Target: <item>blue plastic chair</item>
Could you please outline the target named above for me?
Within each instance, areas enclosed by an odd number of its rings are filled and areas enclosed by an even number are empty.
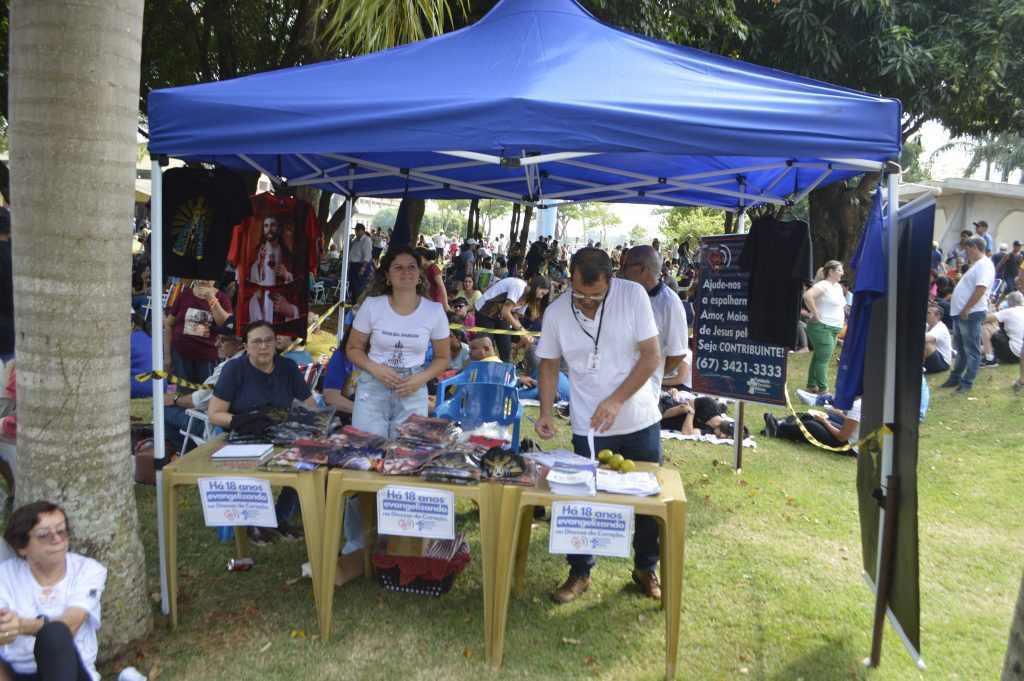
[[[512,426],[512,450],[519,452],[520,428],[523,412],[523,408],[518,399],[518,393],[515,387],[490,383],[468,383],[457,387],[452,398],[440,404],[435,410],[436,416],[459,421],[464,429],[472,429],[484,423],[491,422]]]
[[[516,387],[517,383],[516,369],[514,364],[499,362],[474,361],[469,363],[463,371],[453,376],[438,382],[437,392],[438,400],[443,401],[448,387],[474,383],[486,383]]]

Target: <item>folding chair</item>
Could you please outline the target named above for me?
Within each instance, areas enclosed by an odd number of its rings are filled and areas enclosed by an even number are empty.
[[[298,367],[303,376],[304,380],[311,389],[314,389],[326,365],[316,362],[307,364],[301,365]]]
[[[447,388],[472,383],[486,383],[516,387],[517,383],[516,369],[514,364],[499,362],[474,361],[469,363],[463,371],[448,378],[438,382],[437,393],[439,401],[443,401]]]
[[[320,281],[314,281],[311,289],[312,299],[311,303],[315,305],[326,304],[327,301],[324,282]]]
[[[179,431],[184,436],[184,441],[181,454],[185,454],[190,448],[201,446],[213,435],[214,427],[210,422],[205,411],[190,408],[185,410],[189,418],[187,422],[185,428]],[[203,432],[199,435],[193,433],[193,425],[196,423],[203,423]]]
[[[988,298],[990,303],[994,305],[998,302],[1005,286],[1005,281],[997,278],[990,290]]]
[[[513,451],[519,452],[520,428],[523,412],[523,408],[518,399],[518,393],[515,387],[490,383],[467,383],[458,386],[452,398],[440,404],[435,410],[435,416],[447,418],[459,421],[464,429],[473,429],[484,423],[491,422],[512,426],[512,439],[511,444]]]

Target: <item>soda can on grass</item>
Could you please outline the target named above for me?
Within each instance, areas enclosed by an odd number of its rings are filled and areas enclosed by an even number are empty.
[[[241,558],[235,558],[228,561],[227,566],[227,571],[248,571],[252,569],[254,565],[254,561],[248,557]]]

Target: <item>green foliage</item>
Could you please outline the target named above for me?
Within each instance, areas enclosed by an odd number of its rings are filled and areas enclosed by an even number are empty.
[[[666,41],[717,52],[725,35],[741,41],[747,37],[747,27],[736,12],[737,4],[736,0],[718,0],[711,2],[704,0],[583,0],[582,4],[601,20],[619,27]]]
[[[901,100],[904,108],[903,134],[908,138],[925,121],[934,118],[956,134],[978,134],[985,131],[1019,130],[1024,124],[1024,57],[1020,37],[1024,32],[1024,5],[1017,0],[905,0],[898,2],[871,0],[786,0],[774,6],[760,0],[739,0],[738,13],[750,28],[747,40],[734,40],[726,53],[756,63]]]
[[[362,0],[321,0],[319,10],[328,15],[323,34],[328,49],[337,49],[348,55],[364,54],[416,41],[445,32],[446,28],[456,24],[451,5],[456,3],[460,12],[459,19],[464,21],[466,10],[466,0],[455,0],[451,3],[446,0],[377,0],[373,3]]]
[[[581,224],[585,235],[589,238],[591,233],[598,234],[610,227],[621,224],[621,218],[613,212],[608,204],[600,203],[580,203],[582,204],[558,205],[556,220],[562,227],[563,233],[567,234],[566,229],[571,222],[576,222]]]
[[[924,150],[920,135],[906,141],[901,151],[899,162],[902,168],[901,179],[907,183],[920,182],[932,179],[932,160],[922,158]]]
[[[394,227],[396,221],[398,209],[394,207],[389,206],[381,209],[372,217],[371,226],[379,229],[390,229]]]
[[[661,221],[659,229],[669,242],[673,239],[678,239],[680,243],[688,240],[692,247],[702,236],[716,235],[724,233],[724,211],[703,207],[690,208],[686,207],[656,208],[651,215],[660,216]]]
[[[961,137],[942,146],[933,153],[937,155],[956,148],[969,152],[971,156],[964,173],[967,178],[974,175],[978,169],[984,167],[984,180],[990,180],[993,168],[999,171],[1001,181],[1006,182],[1015,170],[1024,170],[1024,136],[1019,133],[1011,133],[993,134],[989,133],[976,137]],[[1020,181],[1024,183],[1024,173]]]
[[[634,245],[648,244],[651,239],[650,235],[645,227],[639,224],[634,224],[630,230],[627,238],[634,243]]]

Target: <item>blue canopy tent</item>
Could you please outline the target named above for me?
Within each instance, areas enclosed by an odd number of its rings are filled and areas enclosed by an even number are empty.
[[[796,202],[818,186],[883,168],[901,149],[901,107],[899,102],[647,38],[601,23],[572,0],[502,0],[479,22],[462,30],[365,56],[269,72],[226,81],[153,91],[149,96],[150,154],[263,172],[279,185],[316,187],[347,196],[434,198],[488,197],[539,207],[556,203],[593,201],[716,207],[741,213],[752,205]],[[160,281],[160,170],[153,161],[154,279]],[[158,448],[162,443],[162,411],[154,405]],[[155,358],[163,355],[160,327],[154,333]],[[890,210],[895,211],[895,180],[890,180]],[[343,239],[347,239],[352,201],[348,201]]]

